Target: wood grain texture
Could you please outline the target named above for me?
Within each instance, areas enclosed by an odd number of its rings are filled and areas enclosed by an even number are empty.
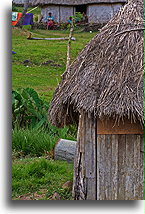
[[[143,160],[144,152],[143,148],[144,140],[143,135],[98,135],[97,138],[97,196],[97,200],[143,200]]]
[[[125,135],[122,135],[118,136],[118,194],[117,199],[120,200],[125,200],[125,182],[126,166],[126,150]]]
[[[112,135],[112,145],[111,143],[112,149],[112,166],[111,164],[112,178],[111,187],[112,191],[111,200],[117,200],[118,186],[118,135]]]
[[[96,121],[87,114],[82,113],[80,117],[79,124],[78,133],[77,148],[74,166],[74,175],[73,194],[74,200],[143,200],[143,178],[144,173],[143,168],[144,146],[144,139],[143,135],[137,134],[112,134],[102,135],[96,134]]]
[[[74,177],[73,192],[73,196],[74,200],[96,200],[96,190],[97,192],[96,183],[96,122],[90,117],[86,114],[82,114],[80,117],[78,132],[77,150],[74,165]]]

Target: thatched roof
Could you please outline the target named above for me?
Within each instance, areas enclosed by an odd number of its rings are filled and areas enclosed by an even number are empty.
[[[54,95],[49,112],[49,120],[55,125],[59,127],[72,122],[70,119],[74,118],[75,114],[79,114],[82,110],[102,119],[104,117],[119,119],[124,117],[135,120],[138,119],[143,125],[143,72],[144,50],[143,43],[144,45],[143,30],[144,27],[143,22],[143,0],[130,0],[113,18],[106,26],[102,28],[101,32],[92,39],[89,43],[82,51],[75,61],[71,64],[69,75],[66,71],[62,80]]]
[[[18,5],[24,5],[24,1],[26,0],[12,0],[12,3]],[[33,0],[29,0],[29,4],[31,5],[33,1],[34,3],[34,0]]]
[[[36,6],[34,5],[39,5],[41,6],[53,4],[58,5],[78,5],[89,4],[104,3],[126,3],[127,0],[33,0],[33,5]]]

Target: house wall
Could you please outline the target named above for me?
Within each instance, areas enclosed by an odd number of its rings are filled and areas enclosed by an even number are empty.
[[[95,118],[91,115],[87,114],[82,111],[79,120],[78,132],[75,157],[74,164],[74,175],[73,192],[73,196],[74,200],[143,200],[144,192],[144,165],[143,167],[144,159],[144,134],[138,134],[136,134],[140,132],[135,132],[135,134],[129,134],[126,131],[121,134],[115,133],[117,134],[98,134],[96,130],[98,125]],[[126,128],[130,129],[129,124],[132,124],[126,120]],[[110,128],[112,129],[112,120]],[[119,127],[123,130],[124,127]]]
[[[44,18],[44,20],[50,11],[54,17],[56,23],[57,22],[68,22],[66,21],[70,18],[69,17],[74,15],[75,8],[72,6],[64,6],[54,5],[50,5],[46,7],[44,7],[42,8],[41,13]]]
[[[87,10],[87,14],[89,23],[105,23],[109,21],[122,6],[122,4],[120,3],[116,4],[93,4],[88,6]]]
[[[68,22],[66,21],[70,18],[69,17],[74,15],[74,7],[73,6],[67,7],[69,6],[60,6],[60,22]]]
[[[110,135],[97,135],[97,182],[97,200],[143,200],[144,196],[144,172],[144,137],[142,133],[142,135],[132,134],[118,135],[114,135],[108,134]]]
[[[121,3],[113,4],[103,4],[99,3],[101,4],[96,4],[88,5],[87,8],[87,14],[89,23],[107,23],[122,6],[122,4]],[[73,16],[75,12],[75,6],[71,6],[53,5],[48,5],[44,7],[42,7],[41,13],[45,19],[49,12],[51,12],[54,17],[56,22],[67,22],[70,16]]]
[[[47,17],[49,12],[53,13],[52,14],[52,16],[54,16],[55,21],[58,22],[59,22],[59,6],[55,5],[57,6],[53,5],[49,5],[48,7],[42,7],[41,12],[42,17],[43,15],[43,20]]]

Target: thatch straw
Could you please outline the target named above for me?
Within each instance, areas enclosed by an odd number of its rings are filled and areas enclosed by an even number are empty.
[[[52,4],[57,5],[77,5],[90,4],[105,3],[126,3],[126,0],[32,0],[32,5],[34,6],[38,5],[42,6],[47,5],[54,5]]]
[[[130,0],[101,31],[101,32],[92,39],[72,64],[70,68],[70,73],[65,72],[62,80],[54,95],[49,112],[49,120],[55,125],[59,127],[72,122],[77,114],[82,110],[100,118],[106,117],[110,118],[111,117],[118,120],[125,117],[134,121],[139,120],[143,125],[143,77],[144,45],[143,47],[144,39],[143,35],[144,21],[143,0]]]

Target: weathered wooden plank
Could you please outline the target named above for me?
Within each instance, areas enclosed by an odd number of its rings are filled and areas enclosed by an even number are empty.
[[[105,148],[104,152],[105,164],[104,182],[105,190],[105,199],[107,200],[111,200],[112,196],[111,181],[112,183],[112,156],[111,152],[112,154],[111,137],[113,136],[109,135],[105,135]]]
[[[100,200],[100,185],[101,187],[100,180],[100,170],[101,156],[100,157],[101,151],[101,135],[97,135],[97,200]]]
[[[125,169],[126,173],[125,180],[125,200],[134,200],[134,171],[134,140],[136,143],[136,135],[126,135],[126,164]]]
[[[84,155],[85,161],[84,159],[85,165],[86,174],[85,176],[87,180],[86,184],[87,184],[86,200],[96,200],[96,120],[91,117],[90,118],[85,115],[86,117],[84,122],[85,126],[85,140],[84,138],[85,151]]]
[[[86,119],[86,115],[82,113],[81,118],[81,123],[80,138],[80,151],[81,157],[80,164],[79,179],[79,184],[78,184],[80,192],[79,191],[80,197],[79,195],[79,200],[86,200],[86,184],[85,169],[86,168],[85,161],[85,146],[84,144],[85,140],[85,136],[86,128],[84,124],[85,124]]]
[[[139,198],[136,200],[143,200],[144,198],[144,136],[142,135],[140,135],[140,170],[139,174],[140,176],[140,180],[139,184],[140,182],[139,189]]]
[[[140,175],[139,177],[141,170],[140,172],[141,168],[140,164],[141,158],[140,150],[141,142],[141,136],[139,135],[136,136],[136,141],[133,142],[134,150],[134,176],[135,174],[134,179],[134,200],[138,200],[140,197]]]
[[[104,181],[105,177],[105,157],[104,153],[105,147],[105,135],[98,135],[97,138],[97,155],[98,153],[97,160],[97,187],[98,185],[97,190],[98,188],[97,196],[97,200],[106,200],[105,195],[105,179]]]
[[[77,143],[75,156],[74,161],[74,171],[73,186],[72,197],[73,195],[74,200],[81,200],[80,197],[80,191],[81,193],[80,186],[80,173],[81,167],[82,157],[82,153],[80,151],[81,144],[80,140],[81,142],[82,130],[82,117],[80,114],[79,123],[78,130],[77,139]]]
[[[125,200],[125,183],[126,167],[126,139],[125,135],[119,135],[118,138],[118,194],[117,199],[120,200]]]
[[[96,120],[89,116],[90,115],[84,114],[83,111],[80,117],[77,145],[77,149],[76,154],[74,165],[74,175],[73,194],[74,200],[96,200]]]
[[[112,175],[111,187],[112,191],[110,192],[112,192],[112,196],[111,200],[117,200],[118,198],[118,135],[112,135],[111,143],[112,145],[112,165],[111,169]]]

